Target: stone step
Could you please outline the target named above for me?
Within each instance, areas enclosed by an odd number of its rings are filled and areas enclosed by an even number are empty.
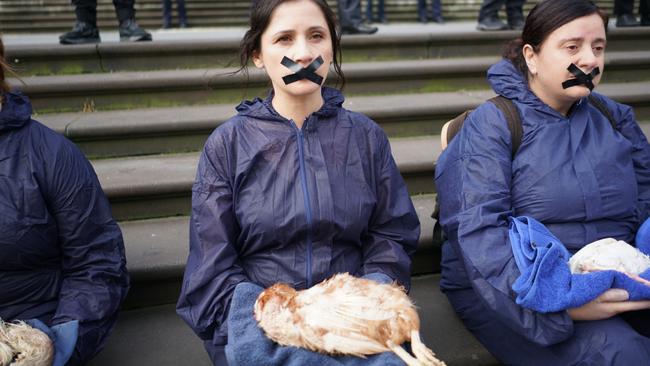
[[[162,71],[105,73],[82,75],[52,76],[35,76],[22,78],[22,84],[13,78],[10,83],[29,96],[37,112],[125,109],[144,107],[156,107],[216,103],[236,103],[245,98],[267,95],[269,81],[266,75],[261,69],[251,69],[248,78],[241,73],[235,74],[236,68],[216,69],[168,70]],[[377,61],[369,63],[350,63],[343,66],[347,81],[346,90],[347,95],[381,94],[388,90],[392,94],[456,91],[460,89],[471,90],[489,88],[485,75],[487,68],[497,61],[499,57],[474,57],[459,59],[437,59],[394,61]],[[603,82],[621,82],[650,80],[650,51],[609,52],[606,63],[607,69]],[[333,75],[329,82],[331,86],[335,81]]]
[[[5,32],[64,31],[70,28],[73,21],[73,7],[64,1],[41,1],[19,2],[6,0],[0,2],[0,9],[9,11],[4,16],[0,15],[1,29]],[[189,21],[195,26],[247,25],[248,21],[248,7],[250,2],[239,1],[231,2],[219,1],[212,3],[206,1],[196,2],[192,1],[186,3]],[[448,20],[475,20],[481,4],[481,0],[472,0],[460,1],[442,1],[442,14]],[[385,5],[386,16],[391,21],[410,21],[415,22],[417,18],[417,0],[386,0]],[[138,22],[145,27],[158,27],[161,23],[162,7],[160,1],[137,1],[135,6],[137,13]],[[114,13],[114,8],[110,2],[98,1],[98,17],[100,27],[113,28],[117,26]],[[206,15],[213,8],[241,10],[230,14],[230,16],[220,16],[220,14]],[[611,14],[613,1],[602,1],[596,1],[607,13]],[[535,2],[527,2],[524,7],[525,14],[534,6]],[[329,1],[331,7],[336,11],[336,1]],[[362,14],[365,14],[365,1],[362,1]],[[19,10],[24,15],[16,15]],[[53,18],[57,20],[47,20]]]
[[[124,221],[119,223],[123,233],[126,249],[127,265],[132,281],[132,289],[128,295],[124,308],[131,309],[175,302],[179,294],[181,281],[188,253],[188,247],[189,229],[187,216],[181,216],[147,220]],[[435,194],[411,196],[421,224],[421,233],[417,252],[414,258],[411,273],[417,275],[436,273],[440,272],[440,240],[434,241],[432,234],[434,221],[431,217],[435,200]]]
[[[111,203],[114,217],[118,220],[128,220],[189,214],[191,187],[194,181],[199,152],[190,153],[94,160],[92,162],[104,190]],[[439,137],[435,136],[418,137],[394,139],[390,140],[396,162],[411,194],[434,192],[432,181],[434,162],[440,151]]]
[[[80,74],[125,71],[202,68],[236,66],[238,62],[239,43],[246,29],[239,28],[228,33],[218,31],[194,33],[194,38],[201,34],[205,39],[191,39],[160,41],[141,43],[125,43],[107,42],[94,45],[64,46],[56,44],[42,44],[6,45],[6,58],[14,69],[23,77],[34,75]],[[389,27],[383,28],[378,35],[346,37],[342,39],[343,63],[394,60],[431,59],[457,57],[496,56],[500,54],[504,43],[516,37],[515,31],[493,32],[479,32],[472,29],[464,30],[458,29],[442,32],[429,28],[415,26],[408,32]],[[650,27],[612,29],[608,35],[608,52],[637,51],[650,51]]]
[[[122,311],[118,319],[116,327],[105,348],[96,358],[89,362],[87,366],[176,366],[180,365],[207,366],[212,365],[204,349],[201,341],[177,315],[173,304]],[[440,275],[413,276],[410,295],[417,307],[421,322],[420,327],[422,339],[436,354],[442,360],[449,365],[466,366],[493,366],[501,364],[493,358],[464,326],[439,288]]]
[[[42,114],[35,118],[74,141],[89,157],[113,157],[152,154],[164,154],[200,150],[211,131],[236,113],[233,103],[224,105],[190,106],[81,113]],[[465,110],[473,108],[494,95],[490,90],[478,91],[464,91],[449,93],[432,93],[374,96],[354,96],[346,99],[345,107],[365,114],[380,124],[390,137],[406,137],[439,134],[442,124]],[[632,105],[639,120],[650,120],[650,83],[646,82],[631,83],[610,83],[599,86],[598,91],[620,102]]]
[[[92,113],[74,113],[44,114],[35,118],[74,141],[89,157],[112,157],[197,151],[202,149],[205,140],[212,130],[235,114],[234,103],[224,105],[193,106],[115,111],[103,111]],[[438,134],[443,123],[467,109],[473,108],[494,94],[488,91],[436,93],[376,96],[358,96],[347,98],[344,105],[348,108],[365,114],[380,124],[390,137],[406,137]]]

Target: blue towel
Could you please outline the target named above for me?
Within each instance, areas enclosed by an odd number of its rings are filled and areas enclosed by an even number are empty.
[[[560,311],[580,306],[593,300],[605,291],[611,288],[619,288],[624,289],[630,294],[630,300],[650,299],[650,286],[646,286],[630,278],[623,273],[611,270],[594,272],[582,274],[571,274],[568,263],[570,254],[564,245],[542,224],[530,217],[523,216],[518,218],[510,217],[509,236],[515,260],[521,274],[512,286],[517,295],[516,303],[524,307],[543,313]],[[650,269],[639,275],[646,279],[650,279]]]
[[[49,327],[38,319],[31,319],[24,321],[29,325],[44,332],[53,342],[55,350],[55,354],[52,366],[64,366],[71,356],[74,350],[77,341],[78,333],[78,321],[75,320]]]
[[[235,289],[230,306],[228,318],[228,344],[224,347],[229,366],[244,366],[248,365],[271,366],[297,366],[308,365],[331,366],[354,366],[358,365],[371,366],[403,366],[404,362],[391,352],[387,352],[367,357],[366,359],[352,356],[330,356],[310,351],[302,348],[281,346],[269,339],[258,325],[254,317],[254,304],[258,296],[264,289],[252,283],[240,283]]]

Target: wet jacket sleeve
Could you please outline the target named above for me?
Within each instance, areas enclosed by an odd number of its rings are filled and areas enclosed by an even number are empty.
[[[470,115],[459,134],[449,146],[449,154],[445,154],[444,168],[437,172],[436,183],[441,205],[440,219],[453,249],[462,260],[472,286],[479,297],[498,319],[525,338],[540,345],[555,344],[568,338],[573,332],[573,323],[565,312],[542,314],[521,307],[515,303],[516,294],[510,289],[520,273],[514,260],[508,236],[508,217],[512,215],[511,202],[511,136],[502,113],[492,103],[485,103]]]
[[[52,319],[52,325],[62,324],[72,320],[79,320],[78,339],[74,351],[69,361],[69,365],[83,364],[103,348],[108,335],[115,323],[119,309],[127,293],[129,285],[122,234],[111,213],[109,203],[90,164],[78,149],[66,140],[54,154],[54,164],[46,163],[47,199],[50,210],[56,221],[62,254],[62,282],[57,309]]]
[[[410,286],[410,271],[411,257],[415,252],[420,232],[420,224],[405,184],[392,156],[389,143],[383,131],[377,131],[377,137],[379,142],[380,160],[376,181],[376,196],[377,202],[370,220],[368,230],[362,239],[364,261],[361,275],[380,273],[396,280],[408,290]]]
[[[632,157],[636,178],[638,185],[638,201],[639,219],[641,223],[650,216],[650,146],[647,140],[635,118],[634,113],[631,107],[613,102],[609,100],[608,107],[613,113],[613,117],[619,122],[618,129],[621,133],[632,145]]]
[[[229,142],[224,141],[221,136],[215,133],[208,141],[200,158],[196,178],[192,191],[192,209],[190,221],[190,248],[180,296],[177,306],[177,312],[202,340],[209,340],[216,345],[225,345],[227,338],[227,318],[230,301],[236,285],[248,280],[240,263],[235,245],[239,230],[233,207],[233,192],[229,177]]]

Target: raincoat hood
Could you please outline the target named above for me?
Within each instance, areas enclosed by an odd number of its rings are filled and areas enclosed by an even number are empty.
[[[272,105],[273,96],[275,91],[271,90],[265,99],[258,98],[241,102],[236,108],[240,116],[250,117],[272,121],[283,121],[287,120],[277,112]],[[322,90],[323,104],[319,110],[312,114],[319,117],[330,117],[337,114],[344,101],[344,95],[337,89],[323,86]]]
[[[0,133],[8,130],[20,128],[26,124],[31,119],[32,107],[30,102],[27,97],[18,92],[5,93],[1,109],[0,110]]]
[[[555,117],[561,117],[560,113],[553,109],[537,97],[529,88],[527,79],[515,66],[511,61],[504,59],[488,68],[487,76],[488,80],[494,91],[498,94],[527,106],[545,114]]]

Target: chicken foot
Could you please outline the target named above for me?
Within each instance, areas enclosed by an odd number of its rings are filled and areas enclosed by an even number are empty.
[[[440,360],[435,357],[435,353],[430,349],[421,341],[419,331],[417,330],[411,330],[411,348],[416,358],[426,365],[437,366],[447,366],[444,362]]]

